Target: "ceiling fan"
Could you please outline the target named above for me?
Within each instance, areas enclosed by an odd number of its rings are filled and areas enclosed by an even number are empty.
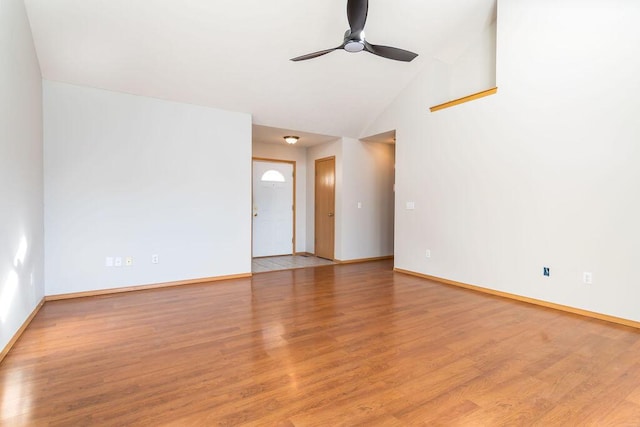
[[[348,0],[347,5],[347,15],[350,28],[345,33],[343,42],[340,46],[292,58],[291,61],[299,61],[306,60],[318,57],[339,49],[343,49],[349,52],[359,52],[363,50],[378,56],[399,61],[409,62],[419,55],[409,51],[393,47],[369,44],[366,40],[363,29],[365,25],[368,11],[368,0]]]

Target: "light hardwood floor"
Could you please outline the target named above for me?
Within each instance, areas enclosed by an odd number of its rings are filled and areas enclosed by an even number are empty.
[[[390,261],[271,272],[244,279],[46,303],[0,366],[0,425],[34,425],[73,426],[91,425],[268,426],[390,426],[423,425],[499,426],[508,425],[571,426],[577,425],[640,426],[640,331],[630,328],[444,285],[394,272]]]

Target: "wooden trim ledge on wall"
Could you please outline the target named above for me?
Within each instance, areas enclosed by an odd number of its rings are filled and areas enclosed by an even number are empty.
[[[52,301],[85,297],[105,295],[111,294],[144,290],[195,284],[234,279],[251,277],[253,273],[244,273],[240,274],[194,279],[154,284],[115,288],[111,289],[105,289],[73,293],[62,294],[46,296],[44,301]]]
[[[479,292],[509,299],[536,305],[583,316],[640,329],[640,322],[599,313],[572,307],[545,301],[491,289],[455,281],[434,276],[427,275],[403,269],[394,268],[394,271],[400,273],[422,278],[443,284],[455,286]]]
[[[33,319],[37,314],[45,302],[45,298],[42,298],[38,304],[34,309],[27,319],[26,319],[18,330],[7,344],[0,353],[0,364],[16,342],[27,328]]]
[[[437,105],[430,107],[430,111],[433,112],[458,105],[464,103],[481,98],[497,93],[498,88],[495,87],[490,89],[472,94],[467,96],[450,101]]]

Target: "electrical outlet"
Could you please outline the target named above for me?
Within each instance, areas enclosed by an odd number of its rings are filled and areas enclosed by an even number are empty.
[[[548,267],[543,267],[543,275],[549,277],[550,275],[550,268]]]
[[[133,257],[129,256],[125,258],[125,265],[127,266],[131,266],[133,263]]]
[[[114,261],[114,265],[117,267],[121,267],[122,265],[122,257],[115,257]]]
[[[592,272],[583,272],[583,282],[586,284],[591,285],[593,282]]]
[[[157,254],[153,254],[151,257],[151,262],[154,264],[158,264],[159,262],[159,256]]]

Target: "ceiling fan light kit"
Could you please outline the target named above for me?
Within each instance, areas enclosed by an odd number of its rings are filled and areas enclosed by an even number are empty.
[[[413,52],[393,47],[369,44],[365,38],[364,31],[368,10],[368,0],[348,0],[347,5],[347,16],[350,27],[345,33],[343,42],[340,46],[296,57],[291,59],[293,61],[300,61],[315,58],[340,49],[353,53],[364,51],[389,59],[406,62],[409,62],[419,55]]]
[[[365,49],[364,39],[364,33],[365,32],[361,31],[356,38],[352,34],[350,29],[345,32],[343,49],[349,52],[359,52]]]

